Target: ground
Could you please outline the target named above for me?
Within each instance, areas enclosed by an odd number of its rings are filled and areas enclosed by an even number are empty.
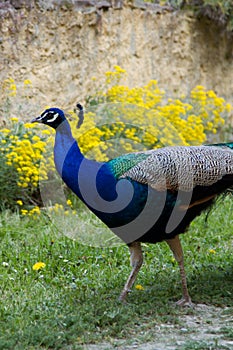
[[[131,343],[118,340],[113,341],[111,345],[106,343],[95,345],[90,344],[83,347],[83,350],[110,350],[114,349],[123,350],[192,350],[233,350],[232,332],[230,336],[229,332],[233,330],[233,320],[232,309],[209,306],[203,304],[194,305],[194,311],[192,315],[181,315],[179,318],[179,326],[173,325],[161,324],[154,328],[154,341],[141,344],[136,341],[132,340]]]

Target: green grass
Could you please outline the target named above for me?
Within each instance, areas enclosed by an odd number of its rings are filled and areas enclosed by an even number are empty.
[[[107,248],[96,248],[87,246],[60,234],[54,224],[43,215],[39,219],[23,218],[6,211],[1,214],[0,228],[1,246],[0,276],[0,349],[65,349],[70,343],[73,349],[81,349],[81,344],[101,342],[112,342],[116,339],[126,339],[137,338],[139,342],[152,340],[155,325],[166,323],[179,325],[178,315],[196,312],[192,310],[176,308],[173,303],[181,297],[179,272],[166,243],[144,246],[145,262],[136,282],[144,287],[143,291],[134,289],[130,295],[126,305],[121,304],[117,299],[130,271],[128,248],[123,245]],[[233,302],[232,293],[233,272],[232,267],[232,240],[233,204],[232,197],[228,196],[216,205],[209,215],[206,223],[206,216],[202,215],[193,222],[187,234],[182,236],[190,294],[194,303],[205,303],[222,307],[229,306],[232,313]],[[78,226],[86,226],[86,232],[91,232],[93,223],[88,218],[88,214],[84,211],[76,222]],[[32,266],[39,261],[44,262],[47,266],[39,271],[33,271]],[[222,331],[223,337],[232,339],[232,333],[227,325]],[[70,219],[63,217],[68,226],[75,218]]]
[[[223,349],[228,350],[229,348],[229,347],[221,345],[220,347],[217,341],[215,343],[211,343],[203,341],[189,341],[187,342],[178,349],[181,350],[225,350]]]

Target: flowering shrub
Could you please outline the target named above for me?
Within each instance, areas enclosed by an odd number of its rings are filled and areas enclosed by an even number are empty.
[[[196,145],[204,143],[209,139],[212,141],[218,141],[217,137],[214,137],[224,124],[228,116],[232,110],[232,106],[223,99],[219,97],[212,91],[206,91],[204,87],[198,86],[191,91],[189,96],[184,96],[179,99],[166,98],[165,92],[159,88],[157,81],[153,80],[144,86],[131,88],[121,83],[126,75],[126,71],[115,65],[115,71],[106,73],[106,80],[104,86],[87,99],[87,111],[85,121],[78,131],[75,127],[78,118],[73,114],[74,119],[71,123],[73,127],[73,131],[83,152],[88,153],[93,157],[104,161],[122,153],[148,149],[171,145]]]
[[[22,207],[28,204],[34,205],[40,202],[40,199],[38,185],[39,180],[48,180],[48,172],[54,167],[53,162],[51,157],[45,157],[45,148],[48,141],[47,135],[51,133],[46,130],[42,130],[39,134],[39,129],[28,123],[19,122],[18,118],[13,117],[10,122],[7,128],[0,129],[0,143],[1,155],[2,155],[0,163],[0,194],[2,206],[7,207],[17,206]],[[39,207],[32,208],[31,214],[35,214],[37,210],[35,209]],[[22,209],[22,215],[29,211]]]
[[[90,157],[98,160],[105,161],[120,154],[171,145],[194,145],[204,143],[208,139],[212,141],[218,141],[217,136],[219,131],[232,110],[232,106],[219,97],[212,91],[206,91],[203,86],[198,86],[192,90],[188,96],[183,96],[179,99],[167,98],[165,92],[159,88],[157,81],[153,80],[144,86],[131,88],[123,84],[127,72],[116,65],[114,71],[107,72],[104,85],[96,90],[86,101],[86,111],[84,121],[80,128],[76,128],[78,117],[74,111],[69,111],[72,131],[83,153]],[[0,160],[0,194],[1,202],[4,207],[18,207],[22,215],[37,216],[40,212],[39,180],[49,180],[49,175],[54,169],[52,153],[47,152],[48,146],[53,144],[53,132],[52,128],[42,129],[36,124],[24,123],[11,115],[11,106],[14,105],[13,99],[17,97],[17,88],[14,80],[10,78],[3,82],[1,89],[7,97],[5,106],[0,108],[5,116],[10,114],[12,118],[5,119],[7,126],[0,129],[0,146],[2,156]],[[29,80],[23,82],[24,96],[28,104],[28,89],[32,88]],[[55,206],[55,211],[59,209]]]

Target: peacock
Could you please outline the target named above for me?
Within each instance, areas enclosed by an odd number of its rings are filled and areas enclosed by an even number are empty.
[[[182,289],[182,298],[176,304],[183,306],[192,304],[188,290],[184,264],[184,259],[179,234],[185,233],[191,221],[204,210],[210,207],[218,196],[233,186],[233,143],[226,143],[196,146],[173,146],[126,154],[105,162],[100,162],[86,158],[82,153],[77,142],[73,137],[69,123],[63,111],[58,108],[48,108],[40,116],[32,120],[32,122],[43,123],[55,129],[54,161],[57,171],[65,183],[86,205],[95,215],[128,245],[130,253],[131,272],[120,295],[120,300],[125,301],[135,281],[143,262],[142,243],[154,243],[166,241],[179,265]],[[82,123],[84,116],[83,107],[78,103],[80,122]]]

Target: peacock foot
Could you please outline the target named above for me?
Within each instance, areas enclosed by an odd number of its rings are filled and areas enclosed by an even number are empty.
[[[182,297],[180,300],[175,303],[177,306],[186,307],[194,308],[194,304],[192,302],[190,297]]]

